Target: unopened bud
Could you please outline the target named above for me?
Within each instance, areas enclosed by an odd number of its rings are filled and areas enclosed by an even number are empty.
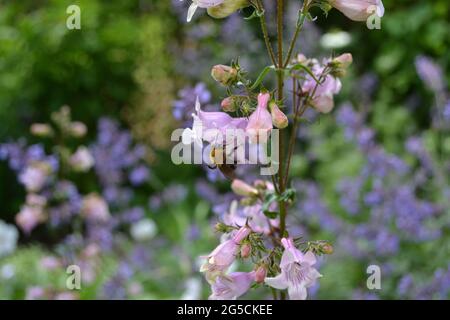
[[[259,283],[263,283],[266,277],[267,273],[267,271],[265,267],[261,265],[256,269],[255,276],[255,282]]]
[[[80,138],[84,136],[87,132],[87,128],[85,124],[81,122],[75,121],[77,122],[72,122],[70,125],[70,133],[73,137]]]
[[[237,106],[233,98],[232,97],[228,97],[224,99],[223,99],[221,103],[221,108],[222,106],[223,111],[228,112],[235,112],[237,108]]]
[[[321,249],[322,253],[327,254],[332,254],[334,251],[334,249],[332,245],[328,243],[327,243],[323,245],[322,244]]]
[[[234,179],[231,185],[231,187],[232,191],[236,194],[241,196],[248,197],[253,197],[258,196],[258,190],[255,188],[249,185],[243,181],[238,179]]]
[[[214,227],[215,231],[221,233],[229,233],[232,229],[232,228],[225,224],[220,222],[218,222]]]
[[[234,68],[229,66],[223,65],[217,65],[212,68],[211,75],[215,81],[216,81],[225,86],[229,86],[236,82],[238,73],[237,69]]]
[[[240,254],[242,258],[248,258],[250,256],[251,252],[251,245],[248,243],[244,243],[241,247]]]
[[[345,76],[348,67],[352,64],[353,60],[352,55],[349,53],[345,53],[333,59],[330,63],[330,64],[332,68],[332,74],[337,77],[341,77]]]
[[[33,135],[41,137],[48,137],[53,135],[53,131],[50,125],[46,124],[38,123],[34,123],[36,124],[32,124],[30,130]]]
[[[270,108],[272,118],[272,122],[274,126],[280,129],[283,129],[287,127],[289,122],[287,116],[281,111],[276,103],[272,102],[271,102],[269,106]]]
[[[243,8],[247,7],[251,5],[249,1],[247,0],[226,0],[219,4],[219,5],[207,8],[207,12],[211,17],[219,19],[227,17],[242,8]]]

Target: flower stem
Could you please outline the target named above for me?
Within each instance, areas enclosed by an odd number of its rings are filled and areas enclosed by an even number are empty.
[[[278,47],[277,84],[277,100],[282,103],[284,96],[283,97],[284,77],[283,48],[283,14],[284,0],[277,0],[277,37]],[[285,191],[284,178],[284,136],[285,130],[280,130],[279,141],[279,153],[280,157],[279,162],[279,172],[278,176],[279,180],[279,190],[281,195]],[[280,217],[280,237],[283,237],[286,229],[286,220],[287,212],[286,203],[283,201],[279,201]],[[285,292],[281,290],[280,295],[280,299],[285,300],[286,296]]]
[[[265,19],[264,8],[261,2],[261,0],[257,0],[256,3],[256,8],[259,12],[259,15],[261,27],[266,47],[272,62],[275,67],[276,65],[276,60],[274,52],[271,43],[270,38],[268,34],[266,21]]]

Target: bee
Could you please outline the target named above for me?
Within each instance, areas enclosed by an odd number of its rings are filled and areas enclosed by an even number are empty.
[[[211,169],[219,169],[224,176],[230,180],[234,180],[236,177],[235,171],[237,166],[237,161],[234,152],[238,147],[237,146],[228,154],[226,154],[226,149],[227,151],[226,145],[217,145],[212,147],[209,156],[210,160],[210,164],[207,166]]]

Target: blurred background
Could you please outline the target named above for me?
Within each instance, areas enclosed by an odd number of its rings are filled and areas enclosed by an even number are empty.
[[[227,211],[233,197],[228,182],[218,172],[199,166],[174,166],[170,160],[172,129],[189,126],[196,95],[207,110],[217,109],[226,92],[215,85],[209,74],[212,65],[229,63],[236,57],[254,78],[268,62],[256,21],[242,19],[251,13],[245,10],[222,21],[211,19],[200,9],[190,24],[185,23],[189,1],[24,0],[18,1],[1,0],[0,11],[0,299],[203,299],[209,296],[209,287],[198,272],[199,256],[212,250],[220,241],[213,227]],[[292,168],[299,201],[290,211],[289,229],[311,240],[324,239],[333,242],[334,254],[320,259],[320,271],[324,276],[312,293],[314,299],[448,299],[450,292],[450,97],[449,93],[450,67],[450,3],[446,0],[426,1],[401,0],[384,2],[386,10],[380,30],[368,30],[364,23],[351,22],[334,9],[327,18],[317,11],[318,21],[306,25],[296,50],[310,57],[325,57],[351,51],[354,61],[331,116],[309,114],[298,133],[298,144]],[[67,265],[81,266],[82,290],[66,290]],[[67,7],[73,3],[81,7],[81,30],[66,29]],[[368,265],[381,267],[381,290],[368,290],[366,285]],[[299,1],[288,0],[287,30],[292,33]],[[264,299],[268,291],[260,287],[245,297]],[[273,31],[273,1],[266,1],[269,17],[269,29]]]

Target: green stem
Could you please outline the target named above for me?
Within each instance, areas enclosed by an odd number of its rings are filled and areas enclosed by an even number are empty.
[[[277,38],[278,46],[277,85],[277,99],[281,104],[283,100],[284,75],[283,62],[283,14],[284,0],[277,0]],[[279,153],[280,157],[279,162],[279,176],[278,174],[279,182],[279,190],[281,194],[285,191],[283,171],[284,171],[284,130],[280,130],[279,143]],[[280,217],[280,237],[283,237],[286,229],[286,215],[287,217],[286,203],[283,201],[279,201]],[[286,295],[284,291],[280,291],[280,300],[286,300]]]
[[[288,65],[292,56],[293,51],[298,38],[298,36],[304,24],[306,16],[305,13],[310,9],[307,5],[308,1],[304,1],[302,9],[300,13],[300,16],[298,21],[297,22],[295,32],[291,41],[285,61],[283,65],[284,69]]]
[[[256,9],[258,10],[259,14],[260,22],[266,47],[272,62],[275,67],[276,63],[276,60],[274,52],[271,43],[270,38],[268,34],[266,21],[265,19],[264,8],[261,2],[261,0],[257,0],[256,5]]]

